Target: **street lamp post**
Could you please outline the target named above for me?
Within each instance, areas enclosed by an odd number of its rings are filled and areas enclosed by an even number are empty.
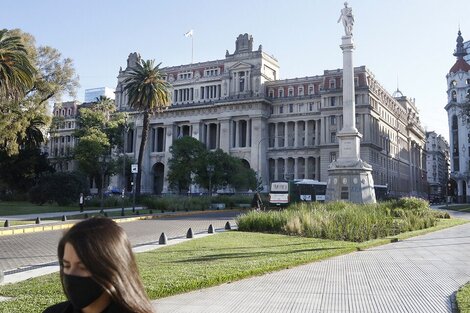
[[[136,190],[136,186],[135,182],[136,178],[136,174],[134,172],[133,174],[133,179],[132,183],[133,193],[133,201],[132,212],[135,213],[135,206]]]
[[[107,157],[106,155],[102,155],[99,159],[100,163],[101,175],[101,194],[100,207],[101,211],[103,211],[104,201],[104,191],[105,173],[107,162]]]
[[[214,172],[214,165],[210,164],[206,166],[208,167],[206,168],[209,176],[209,195],[212,196],[212,186],[211,182],[212,176]]]
[[[386,158],[386,178],[387,194],[389,191],[389,151],[389,146],[390,140],[388,136],[385,136],[385,140]]]
[[[125,118],[125,123],[123,127],[123,133],[122,150],[123,162],[122,183],[122,196],[121,194],[122,200],[122,210],[121,215],[125,216],[124,215],[125,205],[125,201],[126,181],[126,158],[125,143],[126,135],[128,131],[129,127],[127,123],[127,115]]]

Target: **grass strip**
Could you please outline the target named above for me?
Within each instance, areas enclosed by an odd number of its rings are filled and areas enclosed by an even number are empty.
[[[458,309],[460,313],[470,313],[470,282],[469,282],[458,290],[456,297]]]
[[[18,215],[27,214],[35,214],[57,212],[64,212],[75,211],[79,210],[78,204],[74,205],[66,206],[60,206],[56,204],[51,204],[37,205],[24,201],[0,201],[0,216]],[[86,210],[92,209],[96,209],[96,207],[85,207]]]
[[[281,235],[232,231],[223,233],[213,236],[192,240],[173,246],[166,247],[137,255],[139,269],[147,291],[151,299],[155,299],[176,294],[229,282],[316,261],[351,252],[359,249],[363,249],[391,242],[391,238],[379,239],[359,244],[352,242],[338,241]],[[0,302],[0,312],[20,312],[24,313],[35,312],[41,312],[45,307],[64,300],[58,273],[55,273],[0,287],[0,296],[13,297],[10,301]],[[401,239],[465,223],[466,221],[455,219],[439,221],[438,225],[430,229],[422,230],[396,236]]]

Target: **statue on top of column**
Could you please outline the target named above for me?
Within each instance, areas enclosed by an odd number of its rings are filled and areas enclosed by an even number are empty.
[[[352,8],[348,7],[348,3],[346,1],[344,4],[345,8],[341,9],[341,14],[337,22],[339,23],[342,20],[346,36],[352,36],[352,32],[354,21],[354,17],[352,13]]]

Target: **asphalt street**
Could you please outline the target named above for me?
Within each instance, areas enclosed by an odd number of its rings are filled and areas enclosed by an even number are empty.
[[[166,234],[169,239],[181,237],[185,237],[187,230],[191,227],[194,233],[206,232],[210,224],[215,228],[224,228],[226,222],[230,221],[233,225],[235,217],[240,213],[236,211],[222,211],[218,212],[204,213],[194,215],[168,217],[159,219],[134,221],[120,224],[124,229],[128,235],[131,243],[134,247],[139,245],[157,242],[162,232]],[[46,231],[44,232],[24,234],[0,237],[0,269],[5,275],[57,261],[56,251],[58,242],[62,235],[63,231]]]

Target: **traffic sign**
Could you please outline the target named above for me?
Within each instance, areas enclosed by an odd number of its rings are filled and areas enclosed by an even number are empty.
[[[131,164],[131,173],[133,174],[137,174],[138,172],[138,164]]]

